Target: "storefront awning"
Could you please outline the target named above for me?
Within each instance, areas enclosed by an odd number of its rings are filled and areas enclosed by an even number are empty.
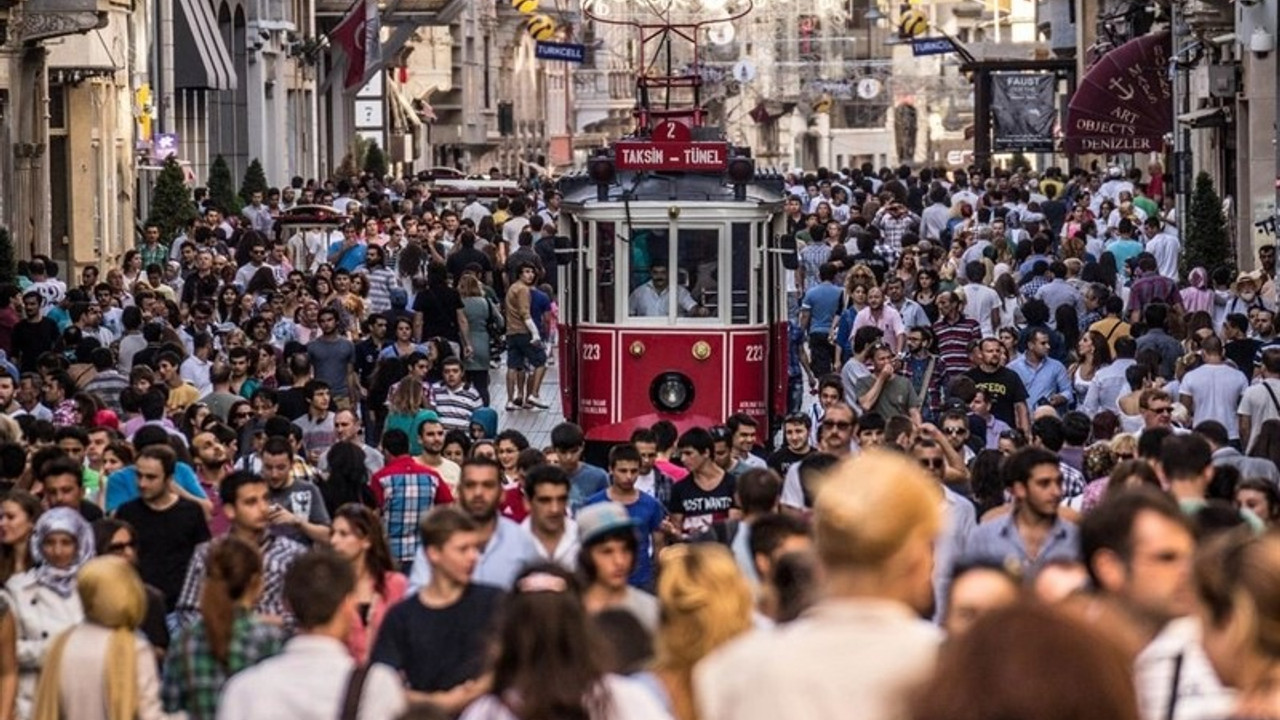
[[[1071,153],[1113,153],[1158,152],[1163,149],[1165,136],[1174,130],[1172,87],[1168,75],[1168,65],[1171,52],[1171,37],[1167,32],[1148,35],[1132,40],[1106,54],[1087,71],[1068,106],[1068,120],[1065,134],[1066,150]]]
[[[223,90],[232,90],[237,88],[237,75],[214,14],[208,0],[179,0],[175,5],[174,41],[175,45],[174,80],[176,88]]]

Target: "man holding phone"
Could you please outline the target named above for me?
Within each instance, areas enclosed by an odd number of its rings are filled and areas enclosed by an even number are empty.
[[[269,503],[268,517],[272,534],[287,537],[306,546],[314,544],[326,545],[330,535],[331,520],[319,489],[314,483],[296,478],[291,471],[294,463],[294,451],[288,440],[282,437],[268,437],[261,451],[262,475],[268,486],[267,499]]]

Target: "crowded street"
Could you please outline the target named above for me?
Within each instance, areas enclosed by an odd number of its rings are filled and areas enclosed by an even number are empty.
[[[1088,51],[1063,42],[1058,19],[1034,37],[1015,0],[1005,15],[936,3],[855,7],[818,0],[670,0],[662,8],[532,0],[419,11],[416,21],[361,0],[325,18],[325,42],[299,40],[288,56],[325,55],[326,92],[346,104],[325,121],[356,138],[322,163],[288,161],[209,153],[190,121],[140,126],[138,197],[121,190],[124,233],[81,242],[77,201],[58,188],[43,205],[25,182],[0,231],[0,720],[828,720],[1280,720],[1280,339],[1275,197],[1261,159],[1214,162],[1206,138],[1234,120],[1226,105],[1189,110],[1202,45],[1250,39],[1239,84],[1253,82],[1276,29],[1276,0],[1242,3],[1227,41],[1178,3],[1142,8]],[[561,90],[539,121],[501,100],[492,152],[445,130],[510,88],[453,55],[460,95],[416,88],[407,51],[392,66],[376,47],[458,37],[462,55],[514,18],[521,40],[514,76],[541,67],[525,95]],[[209,79],[175,79],[185,112],[192,92],[232,93],[240,55],[198,29],[212,10],[189,0],[176,34],[210,54]],[[616,107],[597,115],[588,74],[629,53]],[[411,116],[428,144],[416,150],[399,124]],[[1072,17],[1098,15],[1096,0],[1075,0]],[[24,174],[42,150],[14,148]],[[1258,144],[1256,119],[1230,145]]]

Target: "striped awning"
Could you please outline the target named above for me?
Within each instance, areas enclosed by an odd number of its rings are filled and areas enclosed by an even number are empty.
[[[237,75],[209,0],[179,0],[175,5],[177,12],[174,25],[175,55],[174,79],[176,87],[190,89],[233,90],[237,88]]]

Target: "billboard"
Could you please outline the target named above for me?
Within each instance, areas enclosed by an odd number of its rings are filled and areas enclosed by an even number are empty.
[[[993,148],[995,152],[1052,152],[1054,148],[1053,132],[1057,116],[1055,97],[1056,77],[1050,73],[995,73],[991,76],[992,92]]]

